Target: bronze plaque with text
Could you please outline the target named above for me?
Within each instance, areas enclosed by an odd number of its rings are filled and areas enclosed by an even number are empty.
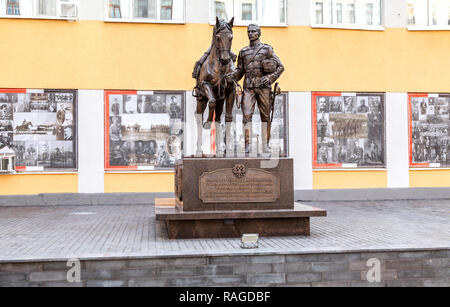
[[[242,174],[234,169],[222,169],[210,172],[203,173],[199,179],[199,198],[205,203],[268,203],[277,201],[280,197],[280,176],[260,169],[250,169],[245,170]]]

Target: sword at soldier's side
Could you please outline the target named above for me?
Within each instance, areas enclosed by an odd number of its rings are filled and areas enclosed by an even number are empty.
[[[281,93],[281,89],[279,85],[279,83],[276,83],[270,97],[271,97],[271,99],[270,104],[271,102],[270,108],[271,116],[270,120],[268,124],[267,140],[268,144],[271,138],[271,129],[274,116],[275,106],[275,102],[276,96],[280,95]]]

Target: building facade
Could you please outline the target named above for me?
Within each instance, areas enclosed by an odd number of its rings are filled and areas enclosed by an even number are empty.
[[[196,103],[191,91],[196,82],[191,77],[193,65],[209,47],[212,28],[216,16],[229,19],[235,17],[233,49],[235,53],[248,44],[245,26],[254,21],[262,25],[262,41],[273,46],[287,69],[279,80],[283,93],[277,100],[279,108],[274,121],[279,132],[282,150],[295,160],[295,190],[436,187],[450,187],[449,124],[450,94],[450,0],[438,0],[132,0],[0,0],[0,32],[2,39],[0,85],[0,149],[10,145],[16,152],[17,173],[0,173],[0,195],[30,195],[44,193],[173,192],[173,163],[181,154],[177,148],[184,147],[185,154],[194,154],[196,134],[194,112]],[[241,129],[237,120],[236,131]]]

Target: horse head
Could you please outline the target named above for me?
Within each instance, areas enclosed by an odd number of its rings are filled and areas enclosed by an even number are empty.
[[[218,52],[220,61],[223,66],[229,63],[231,58],[230,51],[231,53],[231,48],[233,37],[233,32],[232,30],[234,22],[234,17],[228,22],[222,19],[216,18],[216,24],[214,28],[213,37],[213,43]]]

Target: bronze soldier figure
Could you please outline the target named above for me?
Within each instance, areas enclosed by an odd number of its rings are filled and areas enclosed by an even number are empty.
[[[264,152],[268,152],[268,142],[270,137],[271,117],[270,115],[273,105],[274,96],[271,89],[272,84],[279,78],[284,71],[284,67],[280,60],[270,45],[264,44],[260,42],[261,31],[260,27],[255,24],[248,25],[248,36],[250,41],[250,45],[242,49],[239,54],[237,68],[225,77],[239,82],[245,74],[243,90],[242,105],[245,141],[245,150],[248,154],[250,150],[250,141],[252,137],[252,119],[256,103],[259,109],[262,123],[268,129],[262,129],[262,143]]]

